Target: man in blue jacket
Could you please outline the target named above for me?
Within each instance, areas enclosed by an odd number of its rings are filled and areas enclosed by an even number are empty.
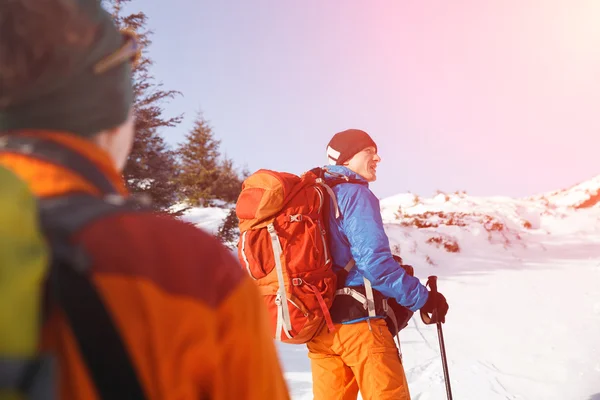
[[[376,180],[377,167],[381,159],[377,153],[377,145],[365,131],[350,129],[336,134],[328,144],[327,153],[330,164],[327,168],[326,181],[334,184],[333,191],[337,199],[337,206],[332,202],[328,216],[328,224],[334,268],[339,274],[340,279],[336,298],[331,308],[331,315],[336,327],[334,333],[325,328],[307,345],[312,368],[314,400],[335,399],[356,399],[359,389],[363,399],[389,400],[411,399],[399,352],[385,320],[389,313],[388,301],[394,301],[412,312],[420,310],[431,314],[435,308],[439,319],[443,323],[449,306],[442,294],[431,292],[394,260],[383,225],[378,199],[370,190],[368,184]]]

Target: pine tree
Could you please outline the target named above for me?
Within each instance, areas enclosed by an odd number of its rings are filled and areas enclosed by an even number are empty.
[[[216,235],[219,240],[226,246],[231,249],[233,249],[236,247],[239,236],[238,225],[239,221],[236,214],[235,209],[231,209],[229,212],[222,225],[220,226]]]
[[[186,135],[184,143],[179,147],[180,167],[178,178],[179,183],[182,188],[181,194],[190,206],[211,206],[213,201],[217,198],[216,191],[223,183],[221,180],[222,175],[221,171],[219,147],[221,142],[216,139],[211,127],[203,117],[201,113],[199,113],[192,130]]]
[[[234,169],[232,160],[226,158],[222,167],[221,173],[231,177],[224,180],[229,183],[223,186],[222,190],[219,194],[223,200],[233,203],[236,202],[240,194],[243,181],[250,175],[250,171],[245,167],[239,175]],[[238,220],[235,206],[229,212],[222,224],[220,225],[216,236],[221,242],[231,249],[235,248],[239,239],[239,220]]]
[[[213,188],[214,197],[229,203],[233,203],[237,201],[240,193],[243,179],[234,166],[233,160],[225,157],[220,162],[218,169],[218,183]]]
[[[135,97],[134,110],[136,118],[135,128],[136,132],[133,147],[124,171],[124,178],[130,192],[149,196],[155,209],[165,211],[178,201],[180,189],[177,178],[178,168],[176,154],[168,147],[158,130],[162,128],[174,127],[181,122],[182,116],[170,117],[165,117],[160,103],[173,98],[180,93],[173,90],[162,90],[162,84],[155,82],[149,70],[153,63],[147,54],[151,42],[148,37],[153,33],[146,29],[147,16],[142,12],[123,15],[123,7],[132,0],[105,0],[105,5],[112,14],[116,25],[121,29],[129,29],[136,32],[142,45],[142,55],[134,69],[134,87]]]

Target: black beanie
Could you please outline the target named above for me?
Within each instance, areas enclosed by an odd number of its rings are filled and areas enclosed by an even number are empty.
[[[341,165],[350,159],[356,154],[370,146],[377,148],[376,144],[370,136],[364,131],[356,129],[349,129],[335,134],[327,146],[327,154],[330,165]]]

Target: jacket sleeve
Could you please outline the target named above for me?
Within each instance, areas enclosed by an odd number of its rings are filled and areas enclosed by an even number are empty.
[[[218,382],[218,386],[214,392],[214,399],[269,399],[286,400],[290,399],[287,386],[284,378],[273,339],[270,332],[270,326],[265,307],[257,288],[251,280],[245,277],[236,288],[217,310],[218,322],[217,330],[219,351],[221,355],[218,367],[221,371],[216,375],[222,378]]]
[[[408,274],[397,263],[392,256],[388,238],[384,230],[378,199],[368,188],[362,185],[354,184],[347,186],[347,190],[343,191],[344,195],[338,197],[338,202],[342,216],[341,225],[350,245],[351,254],[356,263],[357,270],[371,282],[372,287],[388,297],[395,298],[397,302],[413,311],[420,309],[426,302],[428,295],[426,287],[420,283],[419,279]]]

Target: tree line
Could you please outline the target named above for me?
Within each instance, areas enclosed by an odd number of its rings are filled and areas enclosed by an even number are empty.
[[[183,115],[167,116],[161,106],[165,102],[181,94],[178,90],[166,90],[160,82],[156,82],[150,71],[153,62],[148,53],[152,32],[147,28],[148,19],[143,11],[128,13],[123,10],[131,0],[104,0],[104,4],[111,13],[118,28],[135,31],[143,47],[141,56],[134,67],[134,110],[136,118],[134,144],[123,174],[127,187],[132,194],[145,196],[151,200],[152,207],[158,212],[165,212],[179,216],[189,207],[210,207],[224,203],[233,204],[239,195],[243,179],[250,173],[246,170],[238,170],[235,166],[233,160],[222,155],[220,151],[221,142],[217,138],[212,128],[201,112],[196,115],[193,127],[185,136],[184,140],[174,148],[170,148],[162,135],[162,130],[175,127],[183,121]],[[217,236],[225,243],[230,243],[235,240],[235,229],[237,225],[235,210],[231,209],[228,216],[218,230]]]

